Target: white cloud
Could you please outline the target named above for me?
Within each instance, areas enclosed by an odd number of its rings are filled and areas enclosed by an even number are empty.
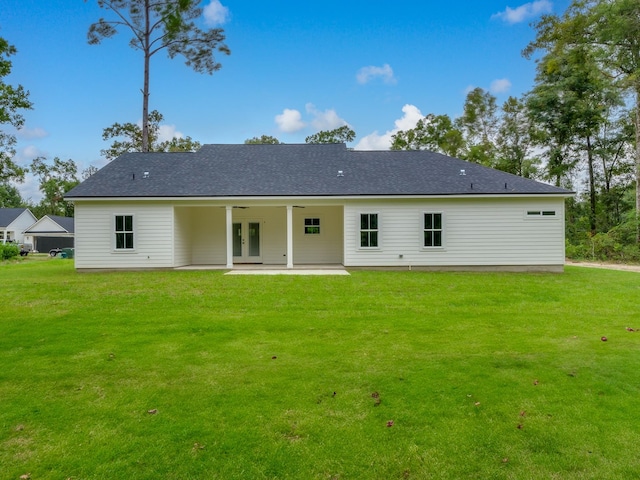
[[[401,130],[407,130],[415,127],[418,121],[424,117],[419,109],[413,105],[407,104],[402,107],[403,116],[394,122],[395,128],[387,131],[381,135],[376,131],[362,138],[355,147],[356,150],[387,150],[391,147],[392,136]]]
[[[393,71],[389,64],[385,64],[381,67],[373,66],[368,66],[361,68],[358,72],[356,76],[357,82],[360,84],[365,84],[376,78],[381,78],[384,83],[389,84],[395,84],[396,82]]]
[[[26,140],[42,138],[48,136],[48,132],[41,128],[37,127],[32,129],[26,128],[22,128],[16,131],[16,136],[20,139],[28,139]]]
[[[23,199],[32,201],[35,203],[39,202],[42,197],[42,194],[39,189],[39,181],[31,173],[26,173],[24,183],[11,182],[19,191]],[[19,149],[13,159],[20,167],[28,167],[35,158],[40,157],[48,157],[48,153],[32,145],[27,146]]]
[[[158,130],[158,142],[170,141],[174,138],[184,138],[184,134],[176,129],[175,125],[162,124],[164,125],[159,125]],[[142,129],[142,121],[141,119],[137,121],[137,126]]]
[[[42,193],[39,189],[39,180],[29,173],[26,173],[24,182],[22,183],[11,182],[11,184],[17,188],[21,196],[25,201],[29,201],[34,203],[38,203],[43,197]]]
[[[550,13],[553,7],[553,3],[548,0],[536,0],[536,1],[524,4],[516,8],[506,7],[505,11],[494,14],[491,18],[501,19],[507,23],[512,24],[520,23],[535,17],[541,14]]]
[[[28,145],[18,150],[12,160],[22,167],[27,166],[37,157],[48,157],[48,153],[42,150],[37,147],[32,145]]]
[[[344,119],[340,118],[334,109],[328,109],[324,111],[320,111],[311,103],[307,103],[305,107],[307,112],[315,117],[309,122],[317,131],[326,130],[332,130],[348,124]]]
[[[275,121],[279,129],[283,132],[290,133],[298,131],[303,129],[306,125],[302,120],[301,114],[298,110],[292,109],[284,109],[283,113],[275,116]]]
[[[219,0],[212,0],[209,4],[205,6],[203,10],[203,14],[205,19],[205,23],[211,26],[220,25],[226,23],[229,17],[229,9],[221,4]]]
[[[509,91],[512,85],[508,79],[504,78],[502,79],[498,79],[493,81],[490,86],[490,92],[493,94],[505,93],[505,92]]]
[[[184,136],[182,132],[177,131],[175,125],[160,125],[158,133],[158,142],[170,141],[174,138],[183,138]]]

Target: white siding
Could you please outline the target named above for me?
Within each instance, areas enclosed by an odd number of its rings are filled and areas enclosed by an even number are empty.
[[[174,207],[174,266],[182,266],[191,264],[192,251],[192,247],[189,236],[191,229],[192,220],[191,209],[179,207]]]
[[[173,266],[173,245],[174,239],[173,206],[165,203],[139,202],[132,203],[118,202],[86,202],[78,201],[75,205],[75,266],[79,269],[106,268],[165,268]],[[114,215],[134,215],[134,241],[135,249],[131,251],[116,251],[114,247],[115,238],[114,227]]]
[[[294,208],[293,212],[294,264],[341,264],[343,255],[343,207],[316,207]],[[320,235],[305,235],[304,218],[320,218]]]
[[[193,207],[189,209],[192,215],[192,228],[188,233],[192,247],[190,263],[198,265],[222,265],[226,264],[226,212],[224,207],[217,206],[213,207]]]
[[[35,223],[37,220],[29,210],[25,209],[22,213],[9,224],[5,229],[7,232],[7,238],[10,238],[18,243],[24,242],[24,237],[23,232]],[[2,242],[3,234],[2,230],[0,230],[0,243]]]
[[[562,198],[496,199],[485,198],[413,201],[350,201],[345,208],[344,226],[345,266],[506,266],[529,265],[564,265],[564,202]],[[423,213],[429,212],[442,213],[444,228],[443,247],[434,249],[422,248],[423,224]],[[359,242],[360,213],[379,213],[379,249],[362,249]],[[556,210],[556,215],[536,218],[526,217],[527,210]]]

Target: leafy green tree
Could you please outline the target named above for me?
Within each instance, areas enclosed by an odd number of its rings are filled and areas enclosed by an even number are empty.
[[[496,141],[496,156],[494,168],[527,178],[536,178],[540,161],[534,154],[534,143],[535,129],[529,117],[525,102],[514,97],[509,97],[502,106],[502,116],[497,130]]]
[[[496,97],[480,88],[476,88],[467,94],[462,116],[456,119],[455,125],[462,132],[467,152],[463,155],[466,160],[492,167],[495,156],[495,140],[498,122]]]
[[[275,137],[267,135],[262,135],[259,137],[253,137],[244,141],[244,144],[280,144],[281,142]]]
[[[142,143],[141,151],[146,152],[151,151],[149,100],[150,59],[156,54],[164,50],[171,59],[181,54],[185,59],[187,65],[199,73],[213,73],[221,68],[221,64],[217,62],[214,53],[230,54],[230,50],[224,42],[225,38],[223,29],[218,28],[203,30],[197,26],[195,20],[202,15],[202,9],[198,6],[201,0],[96,0],[99,7],[112,12],[114,18],[109,20],[101,18],[89,27],[88,40],[90,44],[99,44],[103,39],[113,37],[120,28],[128,29],[133,35],[129,43],[131,47],[143,53],[143,64]]]
[[[543,121],[545,128],[558,142],[557,146],[571,152],[568,164],[575,165],[582,158],[586,159],[588,180],[589,202],[589,223],[592,236],[596,233],[597,205],[595,142],[598,133],[606,122],[609,109],[622,103],[620,92],[615,89],[608,74],[602,69],[594,50],[587,44],[566,44],[563,49],[553,49],[538,61],[538,72],[535,86],[531,94],[530,108],[536,118]],[[549,118],[556,121],[548,123]]]
[[[305,142],[308,144],[320,144],[343,143],[351,142],[355,139],[356,135],[355,131],[351,129],[347,124],[333,130],[327,131],[321,131],[305,138]]]
[[[92,165],[91,165],[85,169],[81,172],[81,177],[82,181],[86,180],[98,171],[98,168]]]
[[[18,189],[14,186],[5,182],[0,184],[0,208],[18,208],[23,206],[24,202],[22,198]]]
[[[393,135],[391,147],[392,150],[422,150],[424,149],[456,157],[461,156],[464,146],[464,140],[461,131],[455,127],[453,122],[448,115],[439,115],[429,114],[419,120],[414,128],[404,131],[400,131]]]
[[[16,53],[15,47],[7,42],[4,38],[0,37],[0,182],[4,183],[9,180],[24,181],[25,170],[17,165],[13,160],[16,140],[15,135],[5,132],[3,125],[9,125],[17,129],[21,128],[24,124],[24,118],[20,111],[32,108],[32,104],[29,100],[29,93],[21,85],[13,86],[5,83],[3,79],[11,73],[12,65],[10,57]]]
[[[640,3],[636,0],[573,0],[570,6],[561,17],[553,15],[543,16],[535,26],[537,31],[536,39],[527,46],[523,53],[526,57],[530,57],[538,50],[556,54],[578,46],[588,48],[595,61],[615,79],[617,88],[633,95],[635,115],[634,123],[635,135],[635,152],[636,216],[640,215],[640,34]],[[640,221],[637,233],[637,242],[640,242]]]
[[[125,153],[132,152],[139,152],[144,151],[143,144],[144,135],[141,126],[131,123],[115,123],[110,127],[104,128],[102,136],[103,140],[115,139],[108,149],[101,150],[101,154],[110,161]],[[175,137],[169,140],[160,142],[158,138],[160,131],[160,124],[164,118],[162,114],[156,110],[149,113],[148,139],[149,143],[146,151],[151,152],[192,152],[198,150],[201,146],[199,142],[193,140],[189,137],[181,138]]]
[[[38,179],[40,184],[39,189],[43,194],[43,198],[40,204],[40,212],[48,214],[73,217],[73,204],[64,200],[64,195],[79,183],[77,176],[77,166],[72,159],[64,161],[56,157],[50,165],[43,157],[38,157],[31,162],[30,170]]]
[[[634,209],[634,204],[628,201],[628,193],[633,191],[634,179],[633,144],[634,132],[633,115],[625,109],[612,109],[607,116],[607,120],[602,126],[595,139],[594,146],[594,155],[597,166],[596,177],[598,185],[600,201],[598,216],[598,223],[601,231],[606,231],[626,221],[625,216]]]

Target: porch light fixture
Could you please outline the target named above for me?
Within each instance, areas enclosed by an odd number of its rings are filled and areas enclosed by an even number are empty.
[[[343,170],[338,170],[338,172],[337,176],[340,177],[344,177],[344,173]]]

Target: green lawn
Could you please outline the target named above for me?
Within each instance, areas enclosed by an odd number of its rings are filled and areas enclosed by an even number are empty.
[[[563,274],[372,272],[358,271],[349,276],[227,276],[215,271],[185,271],[76,274],[71,260],[56,259],[0,264],[0,479],[93,479],[613,479],[636,478],[640,471],[640,333],[626,328],[640,328],[640,274],[572,267]]]

